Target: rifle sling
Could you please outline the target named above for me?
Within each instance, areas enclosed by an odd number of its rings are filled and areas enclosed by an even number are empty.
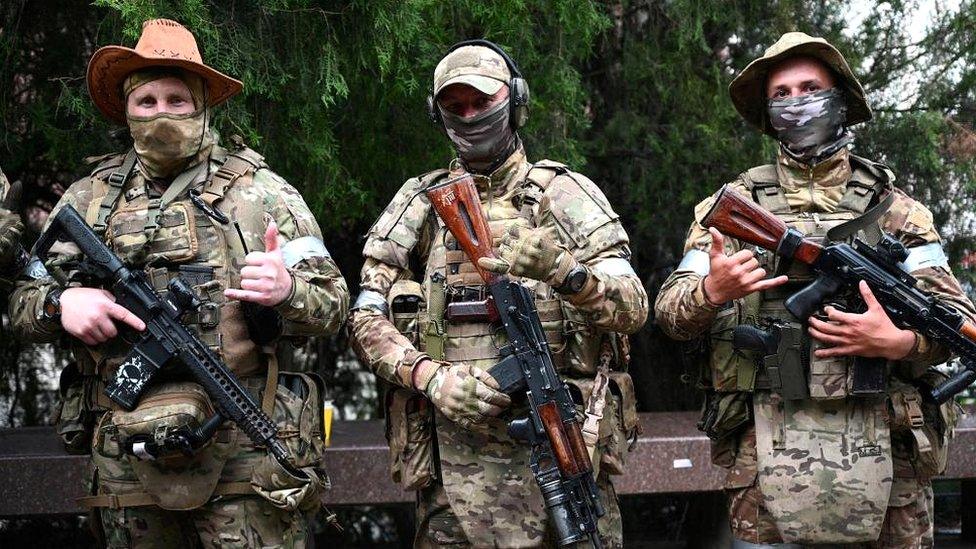
[[[840,224],[828,230],[826,237],[828,242],[842,242],[863,229],[870,239],[876,239],[880,240],[880,230],[872,230],[872,227],[877,228],[877,223],[881,218],[890,208],[893,203],[895,194],[893,190],[889,190],[881,200],[875,205],[858,217]],[[877,242],[870,242],[871,245]]]

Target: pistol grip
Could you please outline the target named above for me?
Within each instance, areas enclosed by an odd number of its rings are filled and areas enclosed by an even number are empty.
[[[841,282],[832,277],[821,275],[808,285],[787,299],[785,303],[786,309],[799,321],[804,322],[818,309],[825,299],[837,293],[841,287]]]

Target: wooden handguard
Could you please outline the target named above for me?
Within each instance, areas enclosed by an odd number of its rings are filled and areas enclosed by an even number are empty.
[[[478,259],[484,257],[495,258],[491,231],[481,206],[478,191],[470,174],[464,172],[450,178],[442,183],[429,187],[425,192],[437,214],[457,240],[462,249],[471,260],[475,268],[486,284],[491,284],[499,275],[485,270],[478,265]]]
[[[742,241],[781,254],[780,244],[788,230],[787,225],[773,214],[725,185],[719,191],[711,208],[702,220],[704,227],[714,227],[722,233]],[[822,247],[809,239],[803,239],[789,256],[810,265],[819,257]]]

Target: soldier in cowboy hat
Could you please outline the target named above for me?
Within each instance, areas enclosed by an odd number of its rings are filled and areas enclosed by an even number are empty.
[[[714,462],[728,469],[725,487],[730,496],[734,547],[800,547],[793,544],[862,543],[879,547],[932,547],[933,538],[931,477],[942,472],[954,418],[952,404],[940,407],[922,402],[917,387],[940,382],[941,374],[930,366],[945,361],[949,350],[921,334],[895,326],[863,282],[859,295],[841,298],[801,324],[786,311],[783,301],[812,279],[813,273],[801,263],[783,264],[777,257],[705,229],[699,222],[713,203],[710,197],[697,206],[682,262],[663,285],[656,302],[657,321],[670,336],[683,340],[705,337],[710,351],[702,429],[712,438]],[[825,239],[829,230],[846,222],[846,237],[874,241],[882,231],[895,235],[911,252],[903,265],[925,290],[971,319],[975,311],[951,273],[929,210],[892,185],[895,176],[888,167],[850,153],[852,126],[872,118],[863,89],[840,51],[823,39],[792,31],[786,34],[733,80],[729,88],[734,106],[749,123],[780,142],[776,163],[744,171],[731,185],[807,236]],[[769,328],[774,322],[779,339],[777,355],[757,358],[733,347],[731,333],[739,324]],[[852,390],[859,368],[882,368],[887,374],[886,387],[873,393]]]
[[[239,143],[224,149],[210,126],[212,108],[240,92],[243,84],[203,64],[194,36],[176,21],[147,20],[135,49],[111,45],[95,52],[88,69],[88,85],[94,103],[107,118],[128,126],[134,143],[130,151],[101,158],[90,174],[70,186],[55,209],[71,204],[130,268],[144,270],[148,281],[161,291],[174,276],[182,276],[195,290],[203,305],[183,319],[225,362],[277,422],[297,466],[309,476],[309,482],[294,482],[232,425],[224,424],[211,441],[191,455],[177,453],[150,460],[126,440],[137,435],[157,435],[174,427],[195,426],[212,414],[212,405],[200,386],[175,374],[150,388],[133,411],[123,410],[102,395],[104,386],[129,350],[129,343],[117,336],[121,323],[140,331],[145,325],[100,288],[88,287],[82,273],[68,272],[69,284],[63,290],[41,265],[28,270],[32,276],[18,283],[10,313],[20,336],[38,341],[70,340],[78,365],[61,375],[63,402],[57,429],[71,451],[91,453],[90,495],[81,502],[96,511],[109,547],[255,546],[303,546],[308,533],[304,514],[317,510],[325,477],[319,466],[323,448],[320,413],[319,386],[309,375],[278,372],[272,348],[277,337],[332,334],[342,325],[348,305],[347,287],[322,241],[319,227],[299,193],[268,168],[259,154]],[[70,258],[76,251],[64,246],[55,253],[56,261]]]

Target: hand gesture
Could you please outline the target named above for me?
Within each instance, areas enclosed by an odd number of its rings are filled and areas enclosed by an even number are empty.
[[[730,256],[726,256],[724,250],[724,237],[716,228],[709,228],[712,240],[709,252],[710,260],[710,269],[703,282],[706,296],[713,304],[718,305],[740,298],[755,292],[762,291],[778,286],[789,280],[784,274],[771,279],[765,279],[767,272],[762,268],[751,250],[741,250]]]
[[[240,289],[225,289],[224,295],[229,299],[251,302],[261,305],[272,307],[281,303],[291,294],[293,282],[292,277],[285,266],[281,248],[284,244],[284,239],[279,235],[276,223],[272,220],[268,225],[264,238],[265,244],[265,252],[250,252],[245,259],[246,264],[241,270],[241,278]]]

